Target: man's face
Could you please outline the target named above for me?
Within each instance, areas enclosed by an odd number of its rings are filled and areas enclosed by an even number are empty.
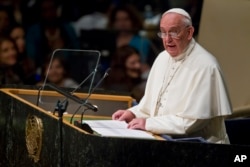
[[[189,43],[192,38],[194,30],[192,26],[188,26],[184,24],[183,20],[184,16],[181,15],[176,13],[168,13],[162,17],[160,24],[160,30],[162,34],[166,34],[163,36],[162,35],[163,44],[166,51],[173,57],[175,57],[182,53],[184,53],[183,52]]]

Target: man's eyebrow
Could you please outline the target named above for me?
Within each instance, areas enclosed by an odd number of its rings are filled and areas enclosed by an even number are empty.
[[[178,28],[182,26],[181,24],[175,24],[177,25],[167,26],[162,25],[164,26],[160,26],[160,28],[170,28],[168,29],[173,28]]]
[[[175,30],[181,28],[179,27],[169,27],[168,30]],[[160,30],[164,30],[165,32],[166,27],[160,27]]]

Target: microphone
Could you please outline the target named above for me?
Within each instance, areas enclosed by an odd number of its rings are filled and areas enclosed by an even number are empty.
[[[59,93],[65,96],[65,97],[70,99],[80,104],[83,104],[83,101],[78,97],[74,95],[73,95],[70,93],[66,91],[52,83],[47,83],[46,86],[48,86]]]
[[[90,109],[95,112],[99,111],[98,110],[98,106],[94,105],[92,105],[92,104],[88,102],[88,100],[93,92],[101,83],[109,74],[109,72],[111,69],[112,68],[108,68],[105,72],[103,76],[99,81],[93,88],[89,93],[87,97],[86,97],[84,101],[84,105],[89,109]],[[75,115],[79,110],[81,108],[78,108],[73,114],[71,118],[70,123],[72,123],[72,121]],[[85,109],[84,112],[86,111]]]
[[[48,86],[59,93],[63,95],[68,99],[70,99],[78,103],[79,104],[80,104],[96,112],[97,110],[98,112],[98,107],[94,105],[90,104],[92,103],[86,103],[88,102],[84,101],[78,97],[74,95],[73,95],[70,93],[57,86],[56,85],[51,83],[47,83],[46,85]],[[64,102],[63,100],[62,104]],[[65,101],[67,101],[66,99]]]
[[[85,98],[84,103],[86,107],[94,111],[95,112],[99,111],[98,110],[98,107],[96,105],[92,105],[92,104],[88,102],[89,99],[94,90],[100,85],[105,78],[109,75],[109,70],[110,72],[111,68],[108,68],[105,72],[103,76],[99,81],[93,88],[89,93],[87,97]]]
[[[82,86],[89,78],[97,72],[97,69],[96,69],[90,73],[77,87],[72,91],[71,90],[71,94],[72,94]]]
[[[89,109],[90,109],[95,112],[99,111],[98,110],[98,106],[96,105],[92,105],[91,103],[87,102],[83,104],[85,105],[83,106],[85,106]]]
[[[86,103],[93,92],[102,82],[109,74],[109,73],[111,70],[111,68],[108,68],[105,72],[103,76],[99,81],[93,88],[85,99],[85,101]]]

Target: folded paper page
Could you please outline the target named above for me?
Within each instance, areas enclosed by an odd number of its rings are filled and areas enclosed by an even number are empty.
[[[93,130],[102,136],[111,137],[117,137],[130,138],[134,138],[151,139],[155,139],[153,135],[148,132],[140,130],[136,130],[130,129],[127,128],[128,124],[124,121],[110,120],[86,120],[82,122],[85,123],[89,125]]]

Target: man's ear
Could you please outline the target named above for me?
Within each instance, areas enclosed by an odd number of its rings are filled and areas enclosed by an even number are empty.
[[[188,27],[188,40],[191,40],[193,37],[194,32],[194,28],[195,27],[192,26]]]

